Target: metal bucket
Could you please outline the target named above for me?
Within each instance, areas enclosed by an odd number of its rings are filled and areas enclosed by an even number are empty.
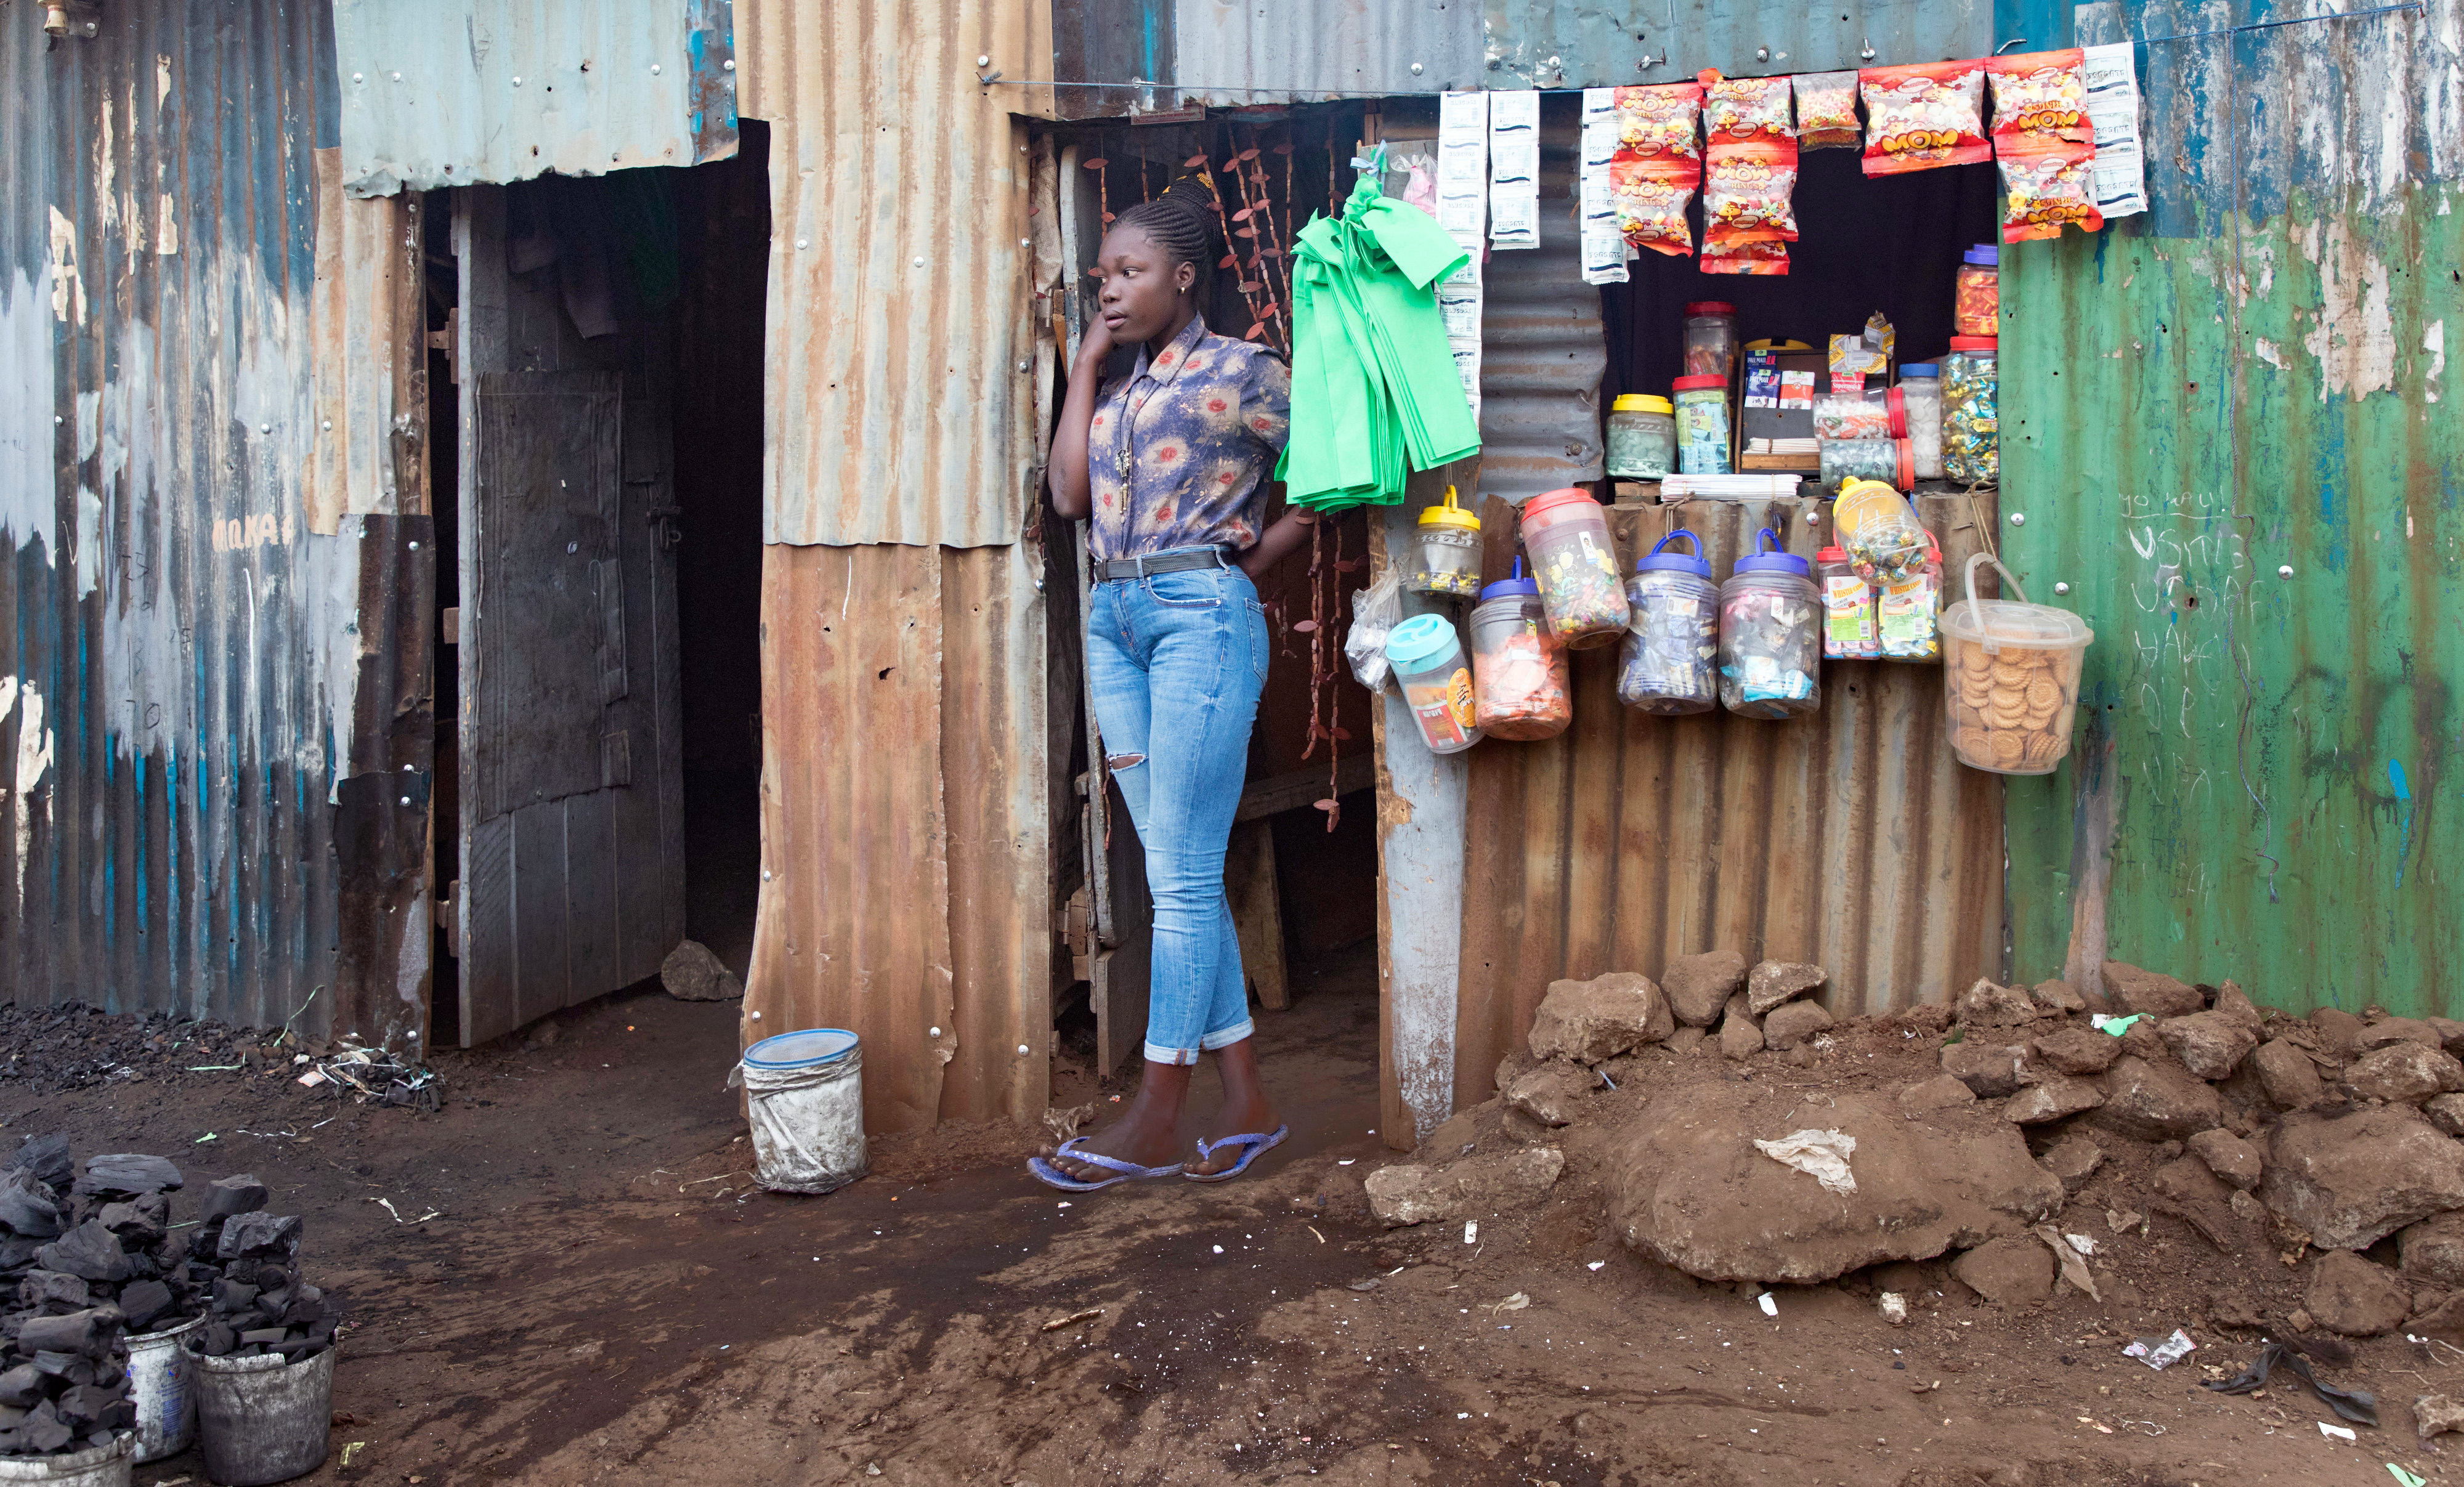
[[[165,1329],[129,1338],[127,1372],[137,1414],[135,1462],[143,1463],[187,1451],[194,1437],[197,1414],[192,1369],[183,1345],[187,1337],[207,1321],[201,1316]]]
[[[121,1432],[112,1444],[47,1456],[0,1457],[0,1483],[42,1483],[54,1487],[129,1487],[132,1480],[132,1458],[139,1439],[134,1432]]]
[[[286,1366],[279,1355],[225,1358],[195,1354],[199,1432],[208,1477],[223,1487],[260,1487],[300,1476],[320,1465],[328,1455],[333,1379],[338,1347],[330,1346],[314,1357]]]

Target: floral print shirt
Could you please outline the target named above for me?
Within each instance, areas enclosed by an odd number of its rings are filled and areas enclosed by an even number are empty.
[[[1142,348],[1134,372],[1102,389],[1089,426],[1090,552],[1099,560],[1189,547],[1218,544],[1241,551],[1254,545],[1264,530],[1268,477],[1288,435],[1289,371],[1264,347],[1210,334],[1201,318],[1196,317],[1153,362]]]

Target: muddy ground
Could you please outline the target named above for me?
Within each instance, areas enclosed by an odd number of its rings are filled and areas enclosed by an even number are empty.
[[[1856,1283],[1778,1290],[1774,1319],[1747,1295],[1639,1260],[1613,1242],[1579,1155],[1546,1202],[1479,1223],[1388,1232],[1368,1215],[1357,1179],[1393,1156],[1376,1135],[1374,959],[1354,951],[1304,977],[1292,1011],[1261,1017],[1264,1062],[1296,1137],[1231,1186],[1154,1183],[1066,1199],[1023,1175],[1029,1138],[1003,1127],[879,1141],[874,1176],[826,1199],[776,1197],[753,1189],[734,1095],[735,1008],[626,995],[562,1016],[519,1042],[439,1059],[450,1095],[441,1114],[357,1107],[274,1072],[186,1071],[231,1061],[229,1034],[199,1047],[190,1029],[45,1015],[1,1020],[0,1118],[11,1135],[65,1130],[78,1149],[166,1152],[192,1182],[252,1170],[308,1221],[307,1265],[356,1319],[338,1368],[336,1455],[311,1481],[1060,1484],[1324,1480],[1363,1483],[2005,1484],[2388,1483],[2391,1460],[2433,1481],[2464,1480],[2444,1455],[2416,1446],[2406,1403],[2464,1374],[2399,1337],[2367,1343],[2330,1380],[2378,1390],[2387,1424],[2349,1445],[2321,1435],[2326,1410],[2298,1389],[2235,1399],[2197,1389],[2201,1366],[2237,1367],[2256,1342],[2205,1324],[2207,1294],[2222,1278],[2266,1301],[2287,1287],[2270,1257],[2221,1264],[2194,1233],[2167,1219],[2108,1241],[2118,1286],[2013,1317],[1945,1287],[1895,1330]],[[2192,1361],[2159,1374],[2119,1353],[2128,1338],[2181,1323],[2202,1344]],[[1701,1056],[1700,1077],[1814,1081],[1824,1071]],[[204,1478],[192,1455],[139,1469],[140,1483]],[[1843,1039],[1836,1060],[1874,1054]]]

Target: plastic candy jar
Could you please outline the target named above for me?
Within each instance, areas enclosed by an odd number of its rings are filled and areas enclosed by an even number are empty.
[[[1998,337],[1998,245],[1981,244],[1967,251],[1956,273],[1954,291],[1954,328],[1957,335],[1972,337]]]
[[[1680,472],[1690,475],[1730,473],[1730,439],[1727,377],[1705,375],[1678,378],[1674,383]]]
[[[1749,718],[1782,719],[1815,711],[1819,707],[1820,598],[1811,579],[1811,565],[1803,558],[1779,551],[1776,534],[1767,527],[1759,535],[1756,553],[1737,559],[1732,575],[1722,586],[1718,652],[1721,702],[1728,711]]]
[[[1728,302],[1704,301],[1684,305],[1683,325],[1684,372],[1688,376],[1715,376],[1727,383],[1737,362],[1739,343],[1735,307]]]
[[[1658,480],[1673,472],[1677,434],[1670,400],[1652,395],[1625,394],[1617,398],[1606,423],[1606,472],[1614,479]]]
[[[1821,439],[1818,444],[1820,485],[1837,492],[1855,480],[1876,481],[1904,490],[1913,484],[1913,459],[1910,440],[1877,438],[1853,440]]]
[[[1927,548],[1924,564],[1882,587],[1875,601],[1881,657],[1886,660],[1921,663],[1938,662],[1942,654],[1939,617],[1943,557],[1931,532],[1925,534]]]
[[[1921,480],[1943,479],[1943,389],[1937,363],[1908,363],[1902,367],[1902,380],[1897,389],[1903,405],[1906,435],[1912,446],[1914,477]]]
[[[1669,716],[1709,711],[1718,701],[1717,659],[1719,594],[1697,535],[1682,530],[1669,533],[1637,565],[1637,571],[1626,582],[1631,620],[1620,648],[1617,691],[1620,703],[1650,714]],[[1693,546],[1692,554],[1665,550],[1681,536]]]
[[[1944,471],[1949,481],[1970,486],[1998,484],[1998,378],[1995,338],[1954,337],[1945,369]]]
[[[1414,592],[1450,598],[1467,598],[1479,593],[1480,522],[1477,516],[1459,508],[1456,487],[1448,486],[1442,504],[1425,509],[1419,517],[1416,537],[1419,564],[1406,576],[1405,586]]]
[[[1475,675],[1476,722],[1483,734],[1508,740],[1545,739],[1564,731],[1572,719],[1568,654],[1550,629],[1536,581],[1523,576],[1519,559],[1514,577],[1486,586],[1469,619]]]
[[[1390,633],[1387,643],[1388,662],[1425,741],[1434,754],[1450,754],[1469,748],[1483,736],[1477,725],[1473,677],[1452,623],[1438,615],[1423,615],[1403,622]]]
[[[2016,579],[1988,553],[1970,557],[1966,569],[1967,599],[1951,605],[1941,620],[1946,642],[1946,698],[1953,749],[1964,765],[1999,774],[2039,775],[2052,773],[2070,751],[2085,648],[2094,641],[2093,631],[2076,615],[2061,609],[2029,603]],[[2017,601],[1979,601],[1974,588],[1977,564],[1992,561]]]
[[[1881,655],[1875,590],[1855,573],[1845,551],[1837,545],[1824,548],[1817,556],[1815,577],[1824,605],[1823,654],[1826,659],[1875,659]]]
[[[1581,489],[1568,488],[1533,495],[1524,505],[1521,515],[1521,535],[1554,638],[1568,648],[1580,649],[1616,644],[1629,619],[1613,543],[1601,507]]]
[[[1844,550],[1857,575],[1877,586],[1894,581],[1923,566],[1928,539],[1906,500],[1889,483],[1854,478],[1842,486],[1833,513],[1839,544]]]

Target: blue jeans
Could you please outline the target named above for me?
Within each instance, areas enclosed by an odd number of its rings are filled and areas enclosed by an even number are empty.
[[[1154,910],[1150,1007],[1143,1056],[1153,1062],[1195,1064],[1200,1050],[1221,1049],[1251,1036],[1244,977],[1224,886],[1225,848],[1244,781],[1248,742],[1269,658],[1265,622],[1253,584],[1239,569],[1218,566],[1096,583],[1088,613],[1087,665],[1101,743],[1144,849]]]

